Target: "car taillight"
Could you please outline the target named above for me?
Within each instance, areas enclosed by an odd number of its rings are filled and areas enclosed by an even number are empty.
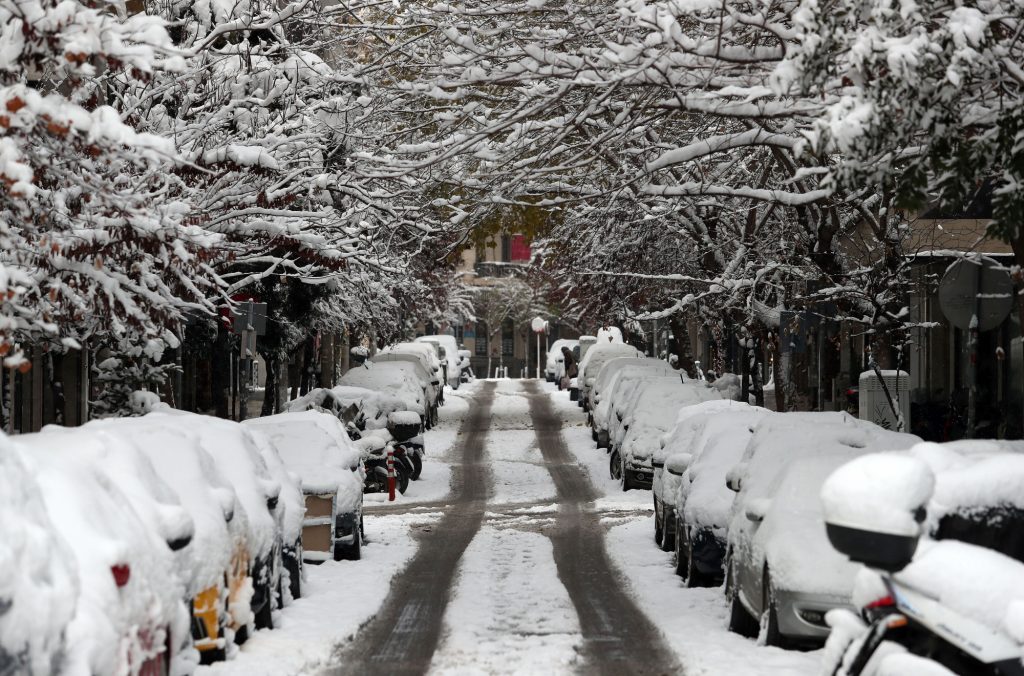
[[[122,587],[128,584],[131,572],[128,564],[117,564],[110,567],[115,582],[118,587]]]
[[[887,595],[867,604],[862,608],[861,615],[869,624],[880,618],[884,617],[892,613],[896,605],[895,601],[892,596]]]
[[[864,606],[864,610],[874,610],[882,608],[895,606],[895,601],[892,597],[887,595],[887,596],[878,599]]]

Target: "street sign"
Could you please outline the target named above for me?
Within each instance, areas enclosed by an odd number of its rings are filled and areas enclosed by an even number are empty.
[[[997,328],[1013,309],[1014,289],[1009,272],[1005,266],[988,257],[962,258],[948,267],[940,283],[938,293],[939,303],[943,313],[954,326],[964,330],[972,329],[972,318],[977,317],[976,331],[982,332]]]
[[[536,317],[531,321],[531,326],[534,332],[539,333],[543,333],[546,329],[548,322],[540,317]]]
[[[254,330],[256,335],[261,336],[266,335],[267,319],[267,303],[255,303],[251,301],[246,301],[238,304],[234,314],[232,328],[234,333],[240,334],[248,330]]]

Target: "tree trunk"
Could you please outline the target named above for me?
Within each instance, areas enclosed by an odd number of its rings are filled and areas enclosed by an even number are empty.
[[[692,354],[689,333],[686,325],[685,318],[679,315],[673,315],[670,319],[670,326],[672,334],[674,338],[674,349],[673,353],[676,354],[678,367],[685,372],[691,378],[696,378],[697,374]]]
[[[278,361],[276,357],[265,357],[266,367],[264,394],[263,404],[261,411],[261,416],[268,416],[274,414],[274,409],[276,396],[278,376]]]
[[[230,408],[231,370],[230,366],[232,357],[230,336],[223,322],[218,321],[217,337],[214,343],[211,367],[211,385],[212,405],[216,416],[222,418],[233,418]]]

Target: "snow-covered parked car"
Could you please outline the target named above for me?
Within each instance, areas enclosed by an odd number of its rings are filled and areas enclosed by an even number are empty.
[[[579,341],[574,339],[557,339],[548,348],[545,366],[545,377],[548,382],[557,382],[564,374],[564,362],[561,350],[565,346],[571,351],[579,346]]]
[[[329,527],[330,536],[325,549],[314,549],[304,544],[304,555],[307,561],[318,562],[332,556],[336,560],[359,560],[363,538],[363,466],[359,451],[349,438],[344,427],[338,419],[328,414],[314,411],[281,414],[248,420],[244,424],[268,436],[278,451],[286,467],[299,477],[305,496],[332,496],[329,514],[322,514],[316,509],[310,509],[305,525]]]
[[[620,342],[614,343],[599,343],[589,349],[579,365],[578,372],[579,395],[584,409],[589,411],[589,391],[596,381],[597,376],[604,364],[613,359],[622,357],[639,358],[645,357],[643,352],[634,347]]]
[[[195,530],[191,550],[200,554],[191,558],[190,567],[179,570],[186,584],[186,593],[192,604],[192,636],[203,664],[225,659],[230,650],[230,644],[244,642],[253,628],[252,598],[253,586],[250,575],[249,518],[232,485],[223,475],[213,457],[202,445],[194,427],[184,423],[181,417],[188,414],[152,413],[142,417],[93,421],[87,426],[99,429],[108,429],[128,440],[149,459],[160,478],[168,484],[192,518]]]
[[[289,470],[284,462],[276,445],[257,428],[251,430],[258,449],[272,477],[281,484],[281,489],[275,514],[281,535],[282,547],[281,551],[282,567],[278,591],[278,605],[283,607],[292,600],[301,597],[302,561],[302,527],[306,508],[300,478]]]
[[[655,454],[660,450],[660,439],[672,426],[681,408],[721,397],[719,393],[702,383],[682,383],[679,377],[670,376],[647,380],[623,422],[621,441],[614,444],[610,459],[611,475],[620,481],[624,492],[634,488],[648,488],[652,486],[654,469],[653,462]]]
[[[727,485],[736,492],[728,522],[726,565],[726,596],[730,606],[729,629],[751,636],[764,624],[766,641],[775,646],[797,641],[820,642],[828,635],[825,614],[833,608],[848,606],[855,568],[832,548],[826,536],[819,495],[822,483],[835,468],[855,457],[875,451],[907,449],[921,440],[913,435],[891,432],[843,413],[780,413],[760,420],[739,463],[728,472]]]
[[[417,370],[413,365],[402,362],[381,361],[368,363],[351,369],[343,375],[338,384],[343,386],[363,388],[397,397],[404,403],[406,409],[417,413],[423,418],[426,428],[432,426],[435,410]]]
[[[68,428],[54,425],[45,427],[38,433],[19,436],[19,441],[30,448],[67,449],[102,473],[121,491],[135,513],[147,527],[152,550],[165,558],[170,551],[175,571],[190,570],[194,557],[203,555],[190,545],[195,533],[194,521],[172,489],[157,474],[149,459],[137,449],[131,439],[117,433],[116,420],[105,423],[96,422],[77,428]],[[190,631],[186,630],[173,637],[172,654],[186,663],[198,661],[198,655],[192,652]],[[182,585],[181,602],[189,602],[188,595],[184,588],[188,581],[183,576],[178,582]],[[175,671],[184,670],[175,665]]]
[[[665,528],[674,528],[673,545],[676,573],[683,577],[687,587],[718,585],[724,577],[723,565],[727,540],[727,527],[734,494],[726,485],[726,474],[740,461],[755,426],[771,411],[731,401],[730,406],[707,417],[703,425],[689,440],[673,432],[665,448],[666,462],[677,455],[687,455],[685,472],[675,483],[675,491],[669,486],[665,488],[666,501],[671,502],[671,509],[666,509]],[[709,404],[703,404],[693,408],[698,409]]]
[[[653,378],[674,375],[682,372],[675,371],[666,362],[647,358],[618,358],[610,361],[601,370],[594,389],[592,407],[590,414],[593,438],[599,448],[609,448],[609,416],[613,409],[613,403],[628,396],[629,392],[643,381]]]
[[[174,554],[166,543],[156,542],[157,533],[132,507],[130,501],[105,471],[76,449],[73,434],[31,434],[18,441],[26,451],[22,456],[36,479],[50,521],[68,545],[79,581],[76,599],[66,599],[76,609],[67,629],[67,657],[63,672],[87,674],[146,674],[190,671],[180,660],[193,664],[191,647],[182,655],[181,646],[188,644],[189,624],[184,585],[177,572]]]
[[[251,603],[256,629],[273,628],[272,612],[276,606],[283,565],[282,552],[284,543],[277,510],[284,509],[280,502],[281,484],[270,473],[256,442],[246,427],[235,422],[206,416],[175,411],[156,414],[179,419],[179,424],[194,430],[201,444],[213,458],[222,475],[231,483],[248,518],[249,533],[246,542],[250,558],[249,574],[252,579],[253,595]]]
[[[679,409],[673,426],[661,436],[652,460],[653,469],[652,490],[654,506],[654,540],[665,551],[673,551],[676,530],[675,519],[675,495],[683,474],[677,471],[666,471],[665,467],[669,458],[673,458],[672,467],[684,468],[697,457],[707,423],[719,413],[725,413],[733,409],[739,409],[740,405],[725,399],[712,399]]]
[[[1019,513],[1014,505],[1021,501],[1024,470],[1019,453],[993,451],[986,442],[971,442],[955,450],[950,445],[920,444],[906,453],[869,454],[841,467],[828,478],[821,490],[830,541],[840,552],[865,565],[857,576],[852,600],[860,615],[838,608],[826,616],[832,630],[824,650],[823,673],[833,676],[894,674],[889,664],[895,654],[909,654],[943,668],[933,672],[996,676],[1024,673],[1024,564],[1019,559]],[[940,532],[949,516],[956,515],[950,539],[932,540],[927,534]],[[959,535],[1016,551],[1017,559],[988,547],[957,540]],[[973,517],[973,527],[963,527]]]
[[[419,367],[417,375],[424,384],[428,400],[434,408],[443,404],[443,389],[442,374],[438,345],[431,343],[404,342],[388,346],[372,357],[370,362],[381,363],[392,361],[407,362]]]
[[[79,594],[79,583],[73,553],[51,521],[34,475],[21,458],[21,451],[6,436],[0,436],[0,577],[0,674],[36,676],[65,673],[68,662],[66,638],[69,624],[75,616]]]
[[[441,366],[445,381],[453,390],[457,390],[461,383],[462,368],[458,342],[453,335],[444,334],[427,335],[416,338],[414,342],[435,344],[441,348]]]

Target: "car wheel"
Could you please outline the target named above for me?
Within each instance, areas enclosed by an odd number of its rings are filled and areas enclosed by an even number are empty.
[[[674,550],[675,540],[675,527],[674,523],[670,523],[671,519],[667,518],[668,514],[667,510],[663,505],[662,514],[662,539],[659,545],[663,551],[670,552]]]
[[[789,646],[786,639],[779,630],[777,609],[771,586],[770,574],[766,566],[763,575],[762,589],[763,595],[763,609],[761,624],[764,628],[765,645],[785,648]]]
[[[731,590],[728,597],[729,603],[729,618],[728,629],[733,632],[749,638],[756,638],[759,628],[758,622],[748,612],[740,600],[738,590],[734,582],[731,584],[727,584],[727,588]],[[735,579],[732,573],[732,565],[730,561],[728,570],[730,581]]]
[[[291,550],[291,552],[284,560],[284,565],[288,572],[289,576],[289,588],[293,600],[301,598],[301,537],[295,543]]]
[[[689,559],[687,555],[687,550],[685,546],[683,533],[680,532],[680,528],[677,524],[673,547],[674,555],[675,572],[687,582],[687,586],[689,586],[687,576],[689,568]]]
[[[422,457],[417,453],[413,453],[410,458],[413,468],[412,473],[410,478],[413,480],[417,480],[420,478],[422,470]]]
[[[620,480],[621,478],[621,466],[619,460],[619,456],[617,452],[612,452],[610,458],[610,462],[609,466],[611,479]]]
[[[256,629],[273,629],[273,620],[272,616],[273,604],[273,592],[271,583],[268,581],[264,586],[265,602],[257,612],[255,618],[255,625]]]
[[[620,459],[620,467],[619,471],[620,477],[620,481],[623,492],[626,492],[634,488],[633,482],[629,475],[625,465],[624,459]]]
[[[362,519],[360,516],[360,521],[353,529],[353,535],[352,542],[348,544],[341,544],[335,543],[334,554],[334,558],[337,562],[341,560],[354,561],[361,560],[361,546],[363,538],[362,529]]]

